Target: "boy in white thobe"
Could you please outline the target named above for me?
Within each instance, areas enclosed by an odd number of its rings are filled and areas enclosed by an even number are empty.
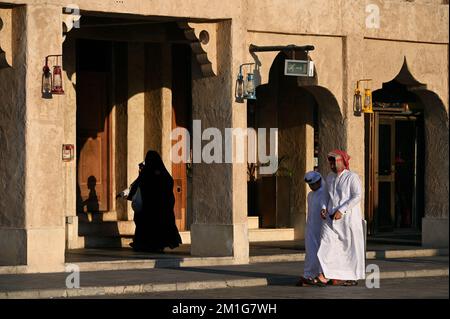
[[[318,284],[316,277],[322,272],[317,254],[320,244],[320,238],[322,226],[324,222],[321,218],[321,211],[326,209],[328,201],[328,194],[326,190],[325,184],[319,172],[312,171],[305,174],[305,181],[309,186],[311,190],[307,195],[308,208],[305,239],[305,245],[306,253],[304,267],[304,277],[301,278],[298,284],[299,286],[308,285],[313,285]]]
[[[328,175],[326,183],[329,196],[329,200],[327,208],[327,213],[322,215],[325,221],[322,231],[321,244],[318,252],[318,256],[323,272],[324,277],[332,279],[331,284],[340,285],[353,285],[357,284],[357,280],[365,278],[365,248],[362,217],[360,208],[361,194],[361,183],[358,175],[350,171],[348,163],[350,158],[344,151],[336,150],[328,154],[330,166],[333,172]]]

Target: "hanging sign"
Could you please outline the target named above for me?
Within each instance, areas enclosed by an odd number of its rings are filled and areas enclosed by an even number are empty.
[[[302,60],[298,60],[286,59],[285,62],[285,70],[284,74],[288,76],[294,76],[313,77],[314,75],[314,62],[312,61]]]

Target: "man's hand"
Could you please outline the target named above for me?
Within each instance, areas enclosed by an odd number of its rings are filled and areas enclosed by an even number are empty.
[[[328,213],[326,209],[322,209],[320,213],[321,218],[324,220],[326,220]]]
[[[343,215],[339,210],[337,211],[333,214],[333,218],[334,220],[338,220],[342,218]]]

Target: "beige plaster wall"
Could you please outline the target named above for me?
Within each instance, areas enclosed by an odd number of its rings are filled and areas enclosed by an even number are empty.
[[[127,163],[128,133],[128,117],[127,113],[128,101],[128,43],[115,43],[114,53],[115,65],[113,66],[114,82],[114,104],[112,112],[113,116],[113,141],[115,148],[114,160],[115,162],[115,180],[117,193],[125,189],[129,186],[127,178],[128,173],[127,169],[128,161]],[[129,202],[122,199],[118,199],[115,204],[117,216],[119,220],[127,220],[128,216],[127,207]]]
[[[127,112],[128,116],[127,149],[128,163],[127,168],[127,172],[128,186],[138,177],[138,164],[145,159],[144,141],[145,133],[145,48],[143,43],[129,43],[128,48],[128,97]],[[128,215],[131,220],[134,212],[131,208],[131,202],[128,202]]]
[[[427,85],[427,89],[436,93],[443,102],[448,112],[448,76],[444,76],[448,71],[448,44],[428,43],[414,43],[403,41],[390,41],[370,39],[364,39],[364,48],[365,56],[363,64],[363,75],[373,79],[373,90],[380,89],[383,83],[393,80],[399,73],[406,58],[409,70],[416,80]]]
[[[342,114],[347,136],[348,150],[352,158],[351,167],[364,181],[364,124],[362,118],[352,117],[351,105],[355,81],[366,76],[374,77],[374,89],[395,76],[401,66],[400,61],[406,56],[413,75],[439,96],[448,115],[448,62],[444,62],[448,57],[448,5],[440,5],[438,1],[424,0],[413,3],[402,1],[375,1],[381,9],[381,29],[365,29],[366,5],[374,1],[364,0],[305,0],[293,1],[283,0],[213,1],[201,0],[149,1],[129,0],[121,2],[79,0],[81,10],[142,15],[221,19],[233,19],[219,24],[218,33],[218,77],[204,79],[195,79],[193,83],[194,117],[204,120],[202,126],[229,127],[246,127],[246,106],[232,102],[235,76],[240,63],[253,61],[247,52],[249,43],[261,45],[300,44],[307,42],[317,46],[311,55],[317,66],[319,84],[329,89],[336,99]],[[63,242],[64,216],[70,213],[74,199],[67,195],[73,191],[63,186],[65,180],[73,184],[72,164],[61,164],[61,145],[73,139],[72,119],[65,115],[67,102],[72,98],[70,89],[67,96],[45,100],[40,97],[41,73],[45,55],[61,53],[61,7],[66,1],[50,0],[44,4],[37,0],[9,0],[8,3],[29,3],[26,17],[24,9],[15,9],[17,26],[14,30],[18,45],[14,54],[15,69],[0,69],[0,115],[0,144],[2,148],[0,166],[0,188],[12,187],[3,181],[15,181],[13,191],[5,192],[0,203],[0,232],[11,231],[20,238],[23,227],[29,230],[35,245],[55,242],[54,254],[43,264],[62,265],[63,250],[58,243]],[[246,165],[194,165],[194,223],[225,225],[240,224],[227,232],[240,243],[231,249],[245,255],[246,184]],[[267,53],[257,55],[261,61],[262,83],[266,83],[268,72],[273,56]],[[136,163],[142,159],[145,150],[136,149],[134,155],[129,155],[128,168],[136,173]],[[142,105],[146,99],[140,95],[132,97],[129,109],[143,115],[145,110],[132,108],[134,98]],[[38,257],[29,249],[29,259],[34,264],[40,262]],[[52,237],[43,236],[41,229],[46,229]]]
[[[26,24],[26,10],[25,6],[13,9],[12,15],[11,26],[15,31],[9,40],[14,42],[15,52],[14,68],[4,68],[0,69],[0,190],[1,194],[0,207],[0,231],[6,231],[6,229],[25,228],[25,163],[26,165],[25,150],[26,90],[24,85],[26,76],[26,36],[25,32]]]
[[[64,97],[55,95],[50,99],[41,99],[41,85],[42,67],[48,54],[62,54],[62,43],[60,11],[60,7],[43,5],[35,6],[29,5],[27,9],[27,40],[26,119],[26,185],[25,189],[26,217],[26,225],[28,237],[28,251],[27,262],[30,268],[35,268],[39,271],[62,269],[64,260],[65,226],[64,199],[64,173],[62,165],[61,152],[64,133]],[[42,253],[44,249],[50,252],[44,259]],[[56,17],[48,22],[48,15]]]
[[[62,162],[62,167],[64,174],[64,211],[66,218],[66,248],[78,248],[78,220],[76,216],[76,192],[77,194],[76,167],[77,155],[76,148],[76,54],[75,39],[67,36],[63,44],[63,61],[64,69],[63,74],[65,95],[60,97],[64,102],[64,111],[62,115],[64,123],[63,144],[71,144],[75,146],[74,153],[74,160],[67,162]]]
[[[218,28],[218,46],[221,53],[218,58],[218,77],[204,78],[199,77],[199,70],[194,69],[194,76],[192,87],[193,108],[192,113],[193,120],[201,120],[202,130],[211,127],[218,128],[225,137],[225,128],[232,127],[233,110],[231,101],[232,93],[231,52],[230,23],[223,22]],[[231,164],[217,164],[193,163],[194,223],[232,224],[233,220],[231,215],[233,190],[232,179],[233,170]],[[204,141],[201,145],[206,145],[209,141]]]
[[[247,179],[246,163],[238,164],[193,164],[193,224],[191,229],[192,245],[191,254],[210,254],[231,255],[241,262],[248,262],[247,209],[246,183]],[[200,78],[198,69],[194,68],[193,75],[192,90],[193,108],[192,113],[193,119],[202,119],[202,128],[217,127],[225,137],[225,128],[236,127],[246,128],[247,111],[244,105],[233,102],[234,74],[242,58],[240,49],[243,45],[240,35],[243,35],[243,28],[238,22],[224,21],[217,24],[217,52],[217,64],[218,76],[210,78]],[[215,241],[217,245],[206,245],[203,239],[206,236]],[[220,238],[215,239],[217,231],[225,232],[227,240]]]
[[[144,147],[145,151],[151,149],[159,152],[168,171],[171,172],[170,149],[171,144],[170,139],[170,135],[172,123],[172,102],[171,83],[172,79],[171,56],[171,48],[169,44],[158,44],[146,44],[146,60],[145,64],[146,72],[145,87],[146,85],[145,98],[145,134]]]

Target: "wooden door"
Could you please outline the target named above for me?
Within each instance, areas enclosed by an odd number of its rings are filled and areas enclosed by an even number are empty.
[[[191,71],[190,67],[191,59],[191,55],[189,46],[180,44],[176,44],[172,46],[172,129],[179,128],[184,128],[189,130],[189,124],[191,117],[190,113],[191,107]],[[175,213],[176,224],[179,230],[186,230],[187,191],[187,164],[183,163],[172,163],[172,174],[174,181],[174,187],[175,205],[174,209]],[[172,141],[172,145],[176,144],[179,141]]]
[[[94,72],[80,71],[77,76],[77,179],[79,190],[79,194],[82,205],[82,211],[87,212],[109,211],[110,198],[109,194],[110,190],[109,184],[110,178],[109,169],[110,165],[109,156],[110,145],[108,99],[108,81],[109,77],[107,72]]]
[[[174,207],[175,219],[178,230],[182,231],[186,229],[186,218],[187,196],[187,176],[186,163],[180,162],[182,163],[172,163],[172,176],[174,181],[174,185],[173,190],[175,198],[175,205]],[[173,103],[172,112],[172,129],[179,127],[183,127],[184,110],[184,105],[180,103]],[[172,141],[172,146],[174,145],[179,141]]]
[[[378,121],[376,138],[377,136],[377,149],[376,162],[377,162],[375,174],[377,189],[375,196],[376,218],[376,229],[379,231],[390,231],[394,229],[395,213],[395,142],[395,118],[387,116],[380,116]]]

